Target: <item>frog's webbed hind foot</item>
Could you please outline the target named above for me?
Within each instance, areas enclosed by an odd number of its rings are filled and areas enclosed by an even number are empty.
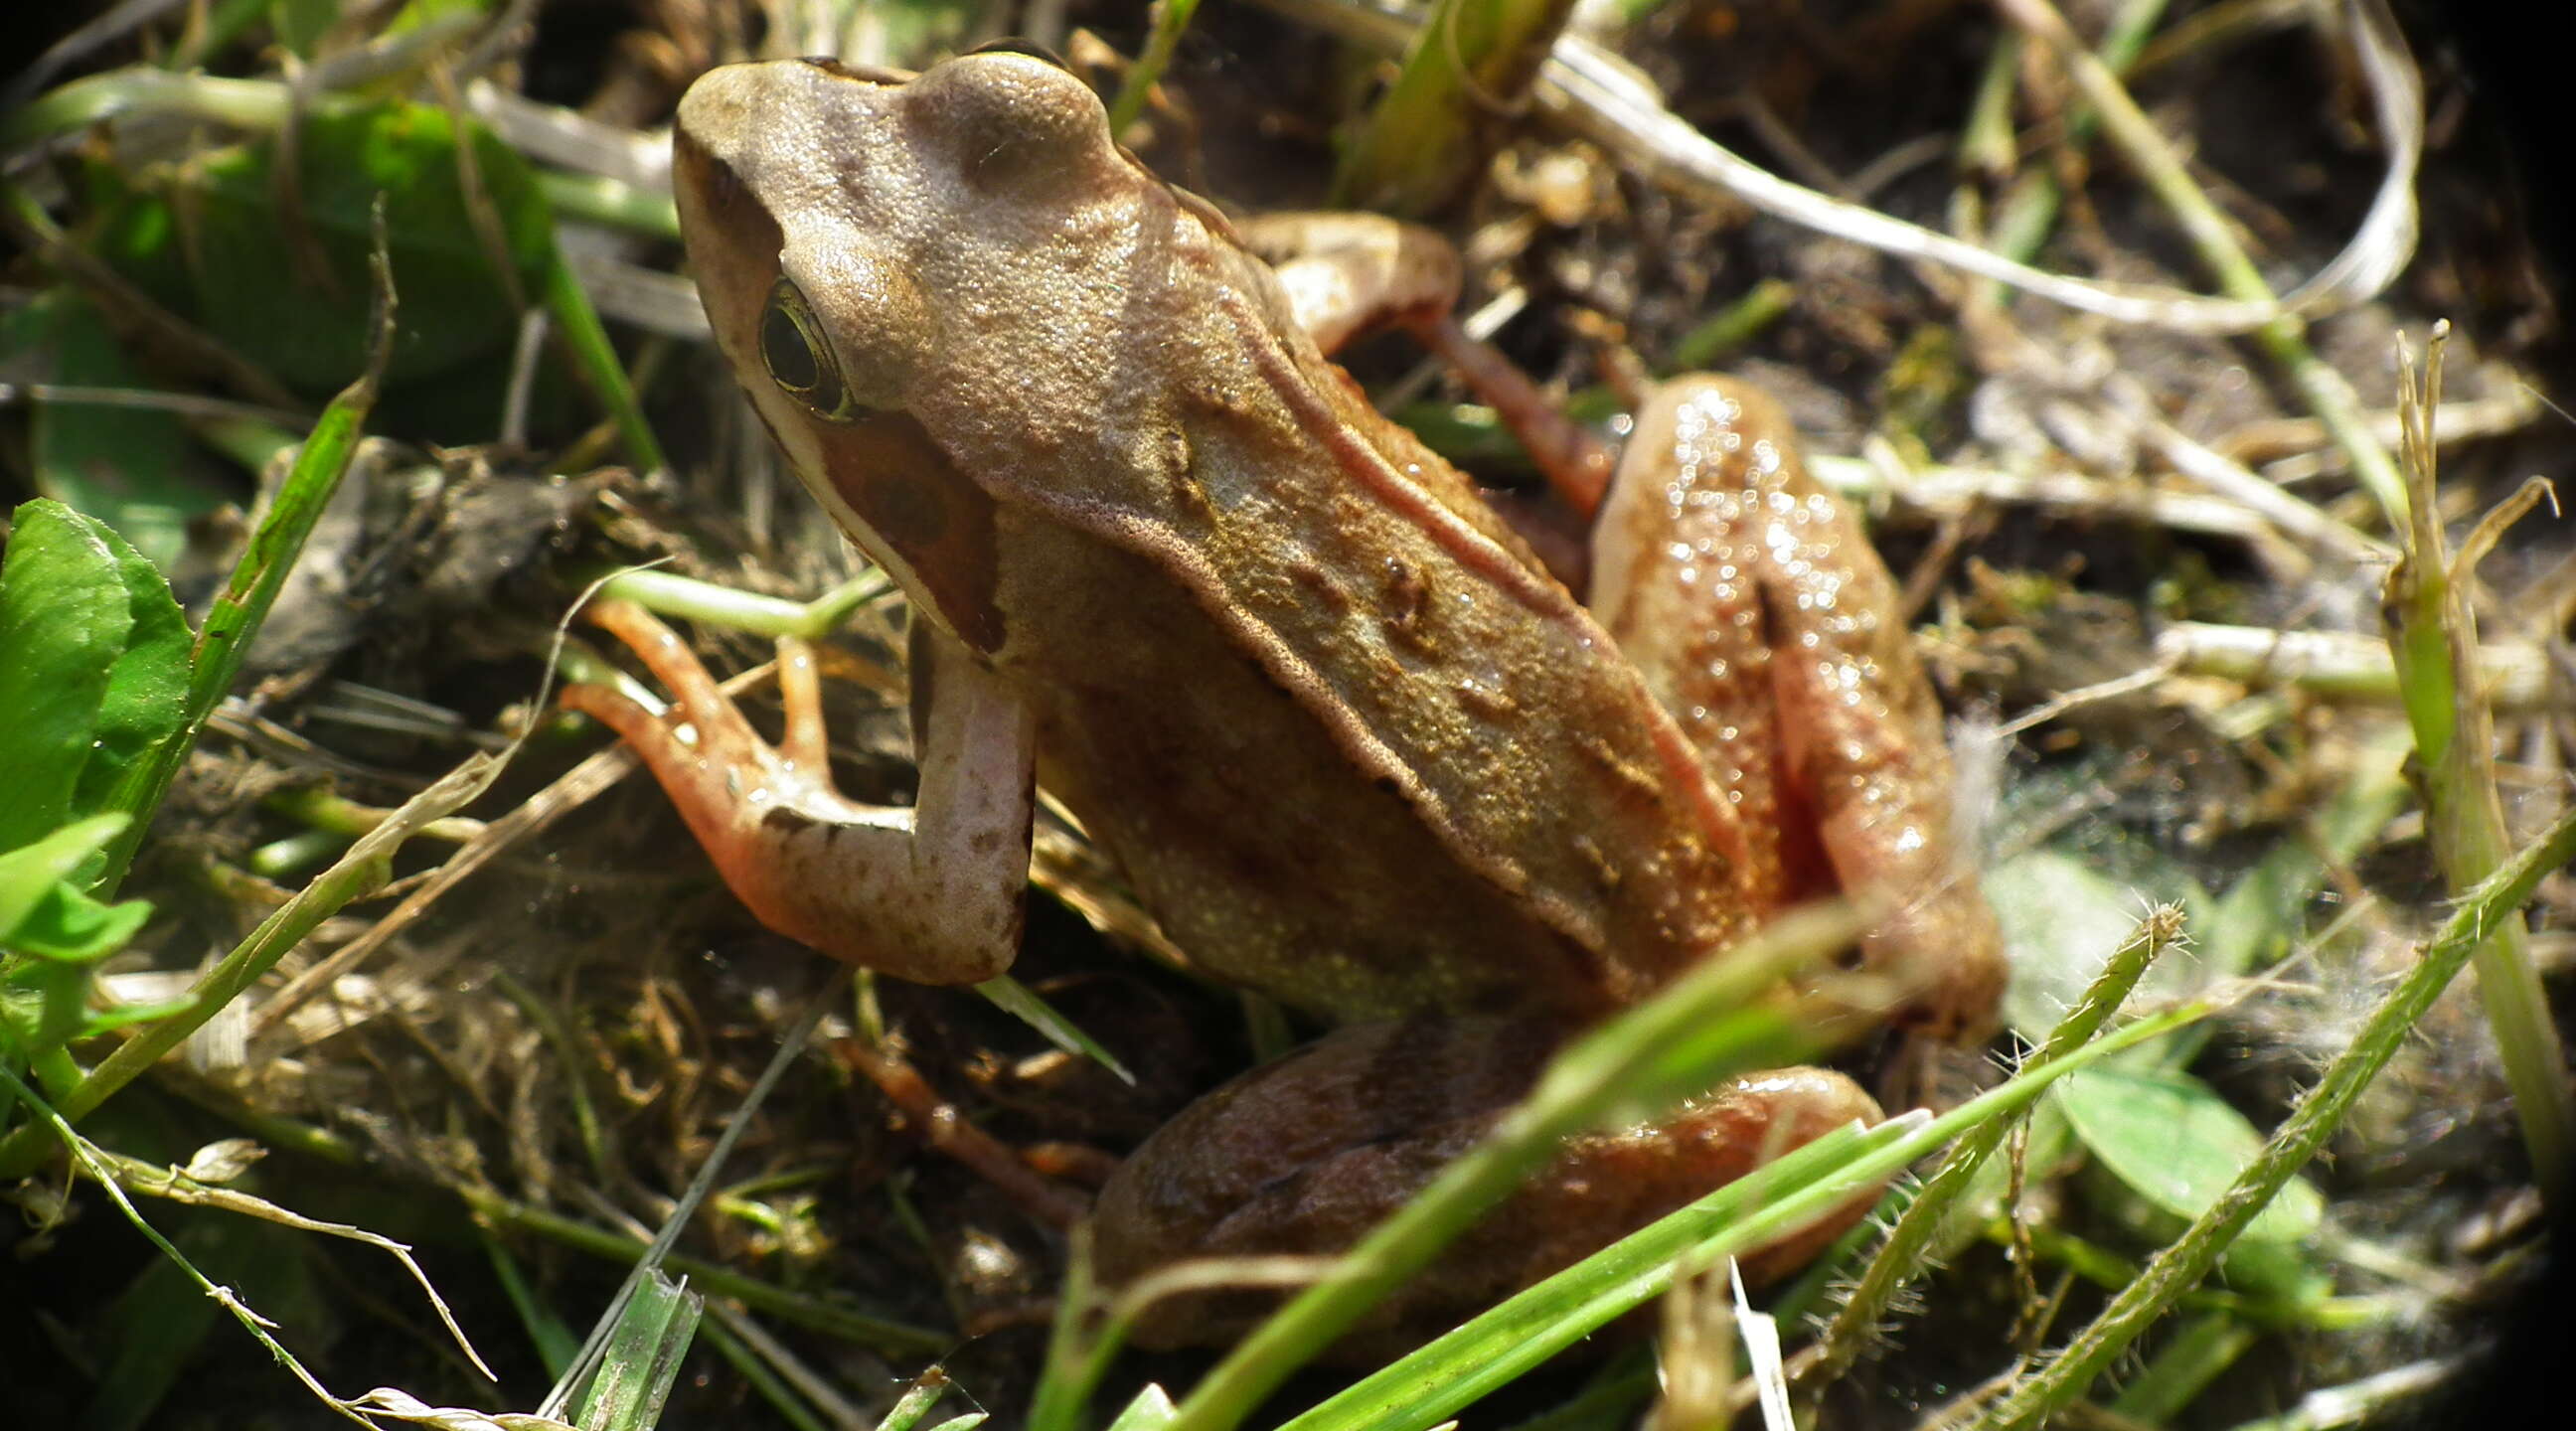
[[[1003,696],[966,678],[960,734],[932,740],[922,751],[923,797],[915,810],[865,804],[843,796],[832,781],[817,678],[810,649],[791,637],[779,641],[779,679],[786,724],[774,747],[755,730],[674,631],[636,605],[613,600],[590,607],[588,617],[627,645],[673,696],[673,712],[663,718],[607,685],[577,685],[564,692],[563,704],[613,728],[645,761],[737,896],[766,926],[845,961],[927,983],[976,982],[1006,969],[1017,947],[1030,803],[1026,722]],[[952,848],[972,842],[989,854],[981,861],[951,859]],[[982,756],[994,779],[979,784],[963,775]]]

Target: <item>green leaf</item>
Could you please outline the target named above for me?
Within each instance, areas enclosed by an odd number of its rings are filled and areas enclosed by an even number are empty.
[[[0,1047],[25,1060],[61,1047],[79,1035],[83,1025],[91,982],[88,966],[37,959],[22,959],[0,971]]]
[[[96,735],[104,696],[135,620],[117,551],[103,525],[56,502],[39,499],[18,508],[5,559],[0,561],[0,710],[11,714],[0,726],[0,850],[29,844],[72,817],[72,796]]]
[[[1110,1426],[1109,1431],[1157,1431],[1175,1420],[1176,1410],[1166,1391],[1158,1383],[1149,1383],[1125,1406]]]
[[[224,502],[228,492],[201,461],[182,421],[170,411],[76,400],[36,393],[29,402],[28,459],[35,490],[107,522],[162,565],[175,561],[185,546],[185,523]],[[93,304],[70,287],[56,287],[0,315],[0,351],[11,353],[15,379],[118,392],[148,393],[154,386],[128,356]]]
[[[90,965],[123,947],[152,912],[143,900],[103,905],[66,881],[73,872],[93,864],[95,854],[129,823],[123,815],[95,816],[58,829],[35,843],[0,854],[0,949],[28,957],[0,962],[0,1026],[23,1053],[52,1049],[105,1025],[89,1012]]]
[[[877,1422],[876,1431],[916,1431],[952,1385],[942,1365],[935,1363],[917,1377],[894,1406]],[[942,1423],[930,1431],[947,1431],[959,1421],[980,1422],[983,1418],[979,1412]]]
[[[1136,1082],[1134,1075],[1105,1047],[1025,985],[1005,974],[976,985],[975,989],[997,1007],[1022,1021],[1060,1050],[1095,1062],[1131,1088]]]
[[[104,523],[42,499],[21,507],[0,578],[0,709],[24,714],[0,728],[0,847],[24,844],[66,820],[98,810],[119,778],[176,734],[182,719],[192,633],[158,569]]]
[[[63,963],[92,963],[122,948],[149,917],[153,908],[147,900],[127,900],[112,905],[99,902],[68,883],[53,884],[26,918],[0,938],[0,944],[13,951]]]
[[[2100,1164],[2155,1208],[2183,1219],[2195,1219],[2207,1211],[2261,1149],[2263,1135],[2202,1081],[2181,1073],[2148,1074],[2096,1068],[2068,1077],[2050,1096]],[[2293,1178],[2241,1234],[2245,1241],[2280,1245],[2300,1243],[2316,1232],[2322,1220],[2324,1200],[2312,1183]]]
[[[703,1296],[669,1280],[657,1268],[638,1288],[620,1316],[595,1377],[582,1398],[574,1420],[593,1431],[648,1431],[656,1424],[702,1315]]]
[[[178,733],[183,724],[194,634],[158,567],[112,530],[103,528],[97,533],[110,553],[126,592],[131,627],[110,671],[93,730],[93,745],[72,794],[75,813],[99,810],[118,781]]]
[[[2178,1014],[2146,1019],[2048,1063],[2026,1066],[2010,1081],[1931,1121],[1891,1120],[1868,1130],[1837,1128],[1486,1311],[1283,1423],[1283,1431],[1420,1431],[1451,1419],[1458,1411],[1667,1288],[1677,1266],[1738,1253],[1762,1244],[1976,1126],[2028,1105],[2052,1080],[2169,1032],[2186,1018]]]
[[[0,853],[0,944],[6,944],[21,925],[30,919],[53,887],[73,874],[125,827],[127,820],[122,814],[101,814],[63,826],[30,843]]]
[[[400,308],[389,281],[386,265],[371,264],[371,279],[384,286],[372,360],[359,376],[325,406],[284,479],[270,495],[267,508],[231,576],[211,604],[192,652],[176,732],[130,763],[106,794],[109,805],[148,821],[208,717],[230,687],[301,550],[345,474],[377,397],[383,357],[390,344]],[[100,878],[111,890],[129,865],[145,827],[137,823],[108,847]]]
[[[75,1037],[88,1038],[133,1025],[152,1023],[187,1012],[195,1007],[195,1000],[184,995],[154,1002],[117,1005],[106,1009],[87,1009]]]
[[[365,366],[368,341],[370,212],[378,193],[385,195],[393,268],[405,300],[402,325],[384,378],[389,385],[455,375],[488,377],[515,335],[521,304],[538,301],[553,255],[552,219],[531,171],[518,154],[470,119],[461,137],[448,112],[432,106],[391,103],[352,110],[312,113],[298,131],[292,162],[299,210],[280,215],[277,140],[230,148],[160,178],[159,193],[131,193],[102,233],[101,250],[119,267],[289,385],[318,395],[345,383]],[[466,175],[470,169],[477,204],[487,204],[504,272],[476,226]]]

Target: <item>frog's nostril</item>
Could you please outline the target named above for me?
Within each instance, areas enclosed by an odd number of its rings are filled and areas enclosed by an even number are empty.
[[[900,84],[910,77],[904,72],[873,65],[852,64],[830,55],[811,55],[798,58],[796,62],[836,77],[874,84]]]

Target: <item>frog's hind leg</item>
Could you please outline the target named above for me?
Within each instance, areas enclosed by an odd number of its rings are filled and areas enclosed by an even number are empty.
[[[1238,233],[1250,249],[1272,264],[1292,317],[1328,357],[1362,334],[1388,325],[1404,327],[1418,343],[1452,367],[1502,421],[1578,517],[1590,518],[1611,475],[1609,450],[1501,352],[1466,333],[1453,315],[1462,280],[1462,258],[1446,238],[1429,229],[1370,213],[1281,213],[1246,220]]]
[[[1224,1344],[1240,1337],[1279,1303],[1277,1257],[1331,1258],[1349,1248],[1485,1135],[1528,1092],[1561,1038],[1561,1027],[1538,1019],[1421,1019],[1350,1026],[1208,1093],[1155,1133],[1104,1187],[1094,1216],[1094,1269],[1103,1286],[1136,1288],[1141,1278],[1187,1259],[1235,1259],[1238,1265],[1172,1281],[1140,1314],[1131,1332],[1142,1345]],[[1651,1123],[1579,1136],[1426,1267],[1405,1277],[1331,1351],[1335,1361],[1381,1361],[1836,1127],[1880,1117],[1876,1102],[1841,1073],[1795,1067],[1735,1079]],[[1870,1186],[1821,1218],[1745,1254],[1744,1275],[1753,1282],[1795,1271],[1867,1211],[1879,1191]]]
[[[1594,534],[1593,611],[1701,751],[1714,784],[1736,802],[1747,828],[1782,830],[1777,860],[1757,860],[1746,881],[1757,904],[1775,905],[1835,889],[1878,892],[1901,903],[1864,941],[1864,963],[1907,984],[1911,1020],[1935,1037],[1979,1037],[1989,1029],[2004,970],[1995,926],[1953,828],[1954,780],[1941,712],[1898,614],[1896,584],[1850,513],[1806,472],[1784,412],[1762,391],[1704,375],[1663,385],[1643,406]]]

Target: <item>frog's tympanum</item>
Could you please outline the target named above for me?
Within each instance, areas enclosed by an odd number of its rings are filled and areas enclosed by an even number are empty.
[[[1102,1194],[1095,1221],[1098,1270],[1112,1284],[1186,1255],[1337,1251],[1479,1134],[1569,1030],[1644,996],[1805,896],[1868,889],[1901,908],[1866,939],[1860,960],[1913,990],[1901,1017],[1930,1037],[1982,1034],[2002,975],[1990,916],[1955,868],[1940,714],[1893,610],[1892,581],[1848,516],[1806,476],[1775,407],[1753,391],[1705,377],[1664,386],[1643,407],[1593,535],[1589,605],[1576,601],[1449,465],[1375,411],[1309,334],[1350,332],[1353,300],[1393,315],[1445,312],[1457,269],[1408,229],[1378,268],[1275,271],[1211,205],[1165,185],[1113,142],[1093,93],[1039,58],[990,52],[908,76],[813,60],[724,67],[694,84],[677,116],[675,186],[692,265],[718,344],[803,483],[912,600],[919,799],[910,810],[856,805],[832,789],[809,663],[782,663],[788,734],[771,748],[731,711],[677,641],[632,611],[611,618],[672,688],[696,743],[597,687],[572,697],[639,746],[741,898],[770,926],[839,958],[911,980],[966,984],[1007,969],[1020,931],[1034,781],[1058,794],[1200,968],[1345,1025],[1341,1032],[1210,1094],[1143,1146]],[[1420,1336],[1875,1104],[1842,1074],[1805,1068],[1740,1079],[1655,1127],[1587,1138],[1344,1346],[1364,1356]],[[1144,1337],[1202,1341],[1234,1335],[1260,1298],[1209,1292],[1162,1306]],[[1775,1268],[1808,1253],[1832,1227],[1764,1254]]]

